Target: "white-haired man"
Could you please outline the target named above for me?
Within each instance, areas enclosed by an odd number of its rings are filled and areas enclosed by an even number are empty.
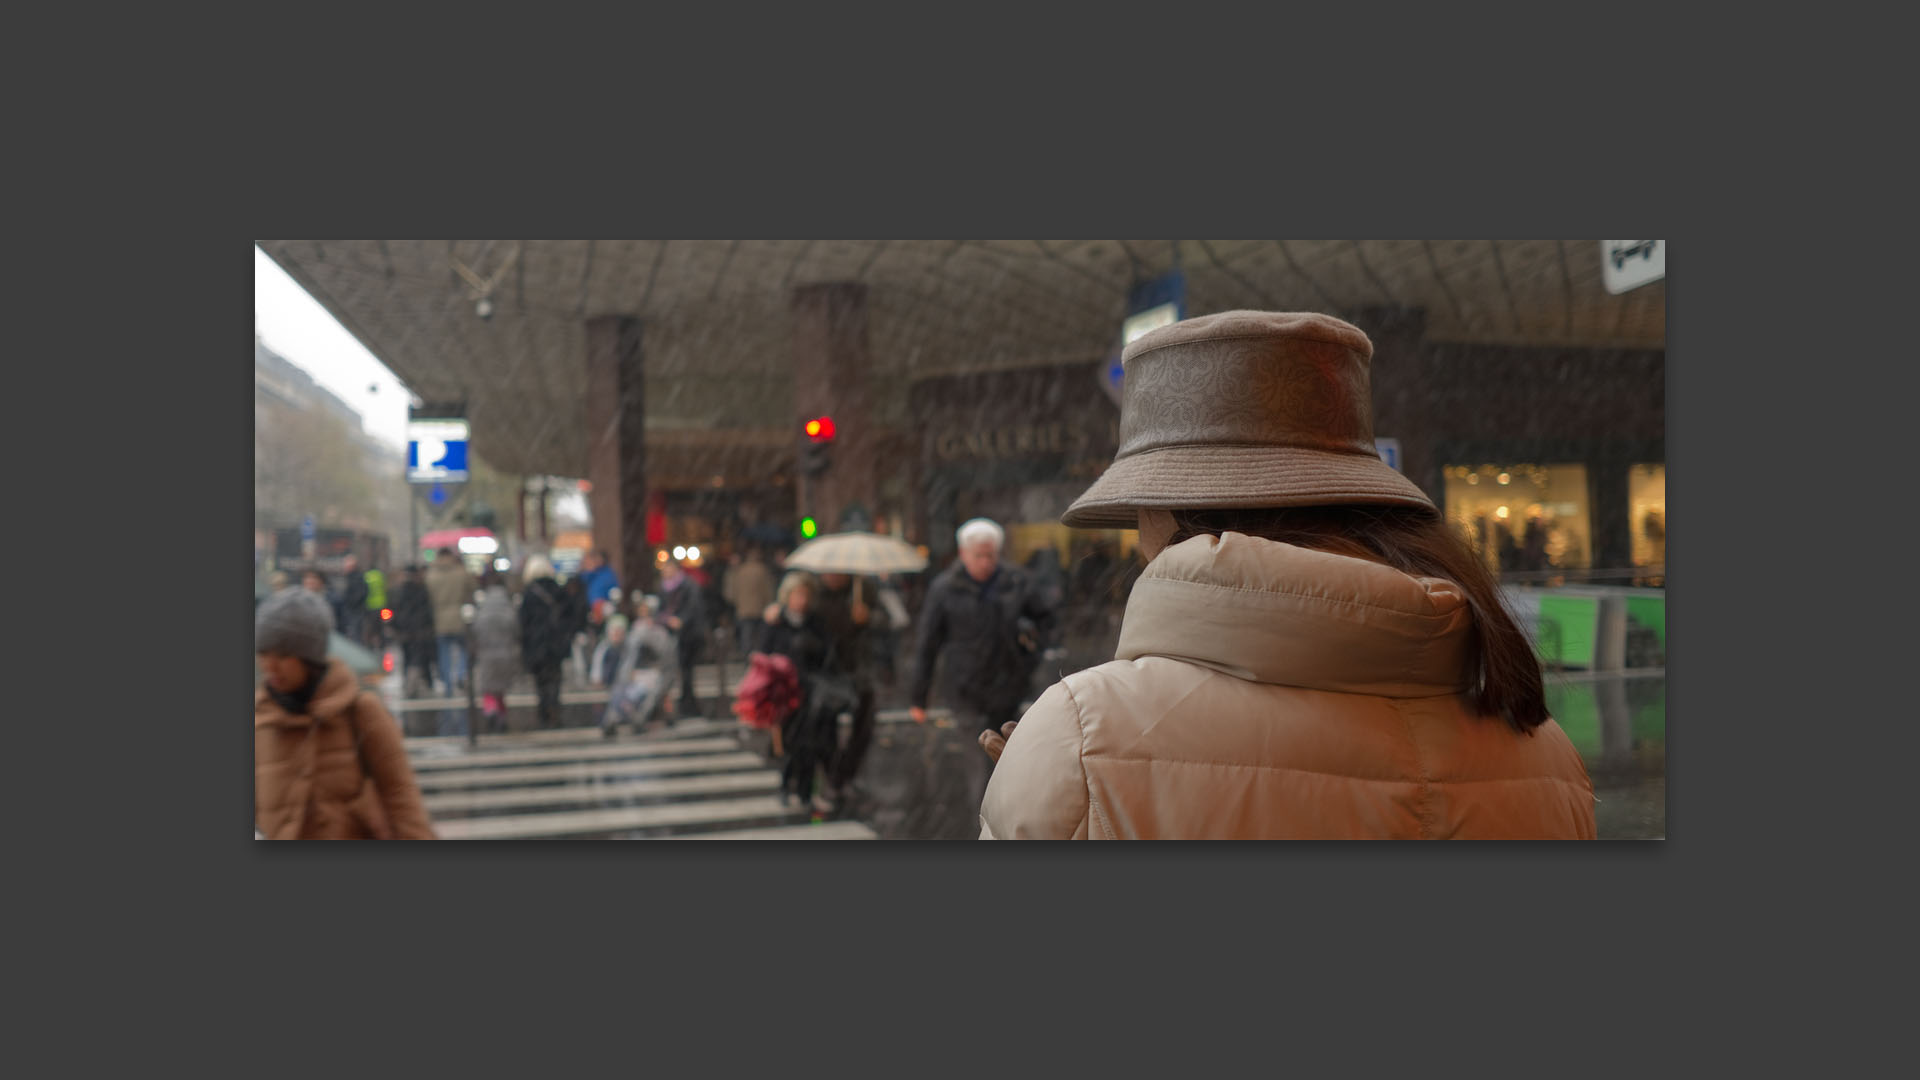
[[[1033,672],[1053,630],[1054,614],[1024,570],[1001,562],[1005,531],[991,520],[976,517],[957,529],[958,560],[929,585],[921,616],[909,702],[912,719],[924,724],[936,659],[944,652],[945,698],[952,702],[964,735],[972,738],[1018,719],[1017,709],[1031,686]]]

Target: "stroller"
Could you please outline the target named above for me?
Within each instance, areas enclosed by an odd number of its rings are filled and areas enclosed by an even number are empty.
[[[612,678],[608,684],[609,698],[601,720],[602,733],[607,738],[614,738],[616,725],[627,723],[637,732],[645,729],[653,720],[677,682],[676,643],[673,635],[650,619],[643,618],[635,624],[618,645],[603,643],[603,652],[596,656],[595,682],[602,681],[606,666],[613,666]]]

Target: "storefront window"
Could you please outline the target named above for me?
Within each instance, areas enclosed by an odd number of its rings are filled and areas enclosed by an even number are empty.
[[[1591,567],[1592,539],[1587,470],[1583,464],[1507,464],[1448,465],[1444,470],[1446,515],[1496,571],[1504,573],[1537,573],[1560,569],[1582,569]]]
[[[1629,472],[1629,490],[1632,562],[1634,566],[1664,570],[1665,556],[1665,471],[1663,463],[1635,465]]]

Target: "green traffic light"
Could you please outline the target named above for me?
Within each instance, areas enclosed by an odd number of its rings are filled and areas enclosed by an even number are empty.
[[[800,525],[800,530],[803,537],[810,539],[816,535],[818,529],[816,521],[811,517],[802,518]]]

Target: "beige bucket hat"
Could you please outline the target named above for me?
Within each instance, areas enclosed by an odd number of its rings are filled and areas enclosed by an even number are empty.
[[[1154,330],[1131,343],[1124,352],[1119,452],[1111,466],[1061,517],[1066,525],[1082,528],[1134,528],[1138,509],[1256,508],[1346,504],[1398,505],[1438,512],[1425,493],[1379,458],[1372,430],[1370,377],[1371,341],[1356,326],[1322,314],[1242,311],[1197,317]]]

